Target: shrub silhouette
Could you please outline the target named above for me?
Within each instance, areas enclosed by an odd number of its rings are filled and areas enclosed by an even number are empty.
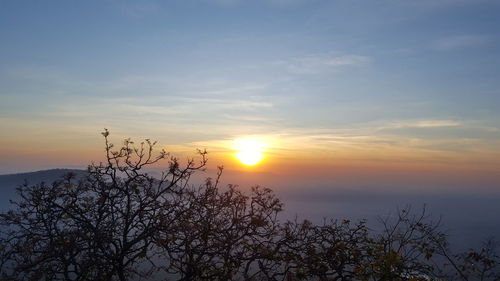
[[[207,179],[203,185],[196,187],[190,184],[190,175],[205,168],[207,160],[205,151],[198,151],[198,155],[183,165],[163,149],[155,153],[156,142],[146,140],[137,145],[128,138],[116,150],[109,140],[109,133],[106,129],[103,133],[105,143],[106,161],[89,165],[86,177],[78,179],[70,173],[51,184],[24,185],[17,188],[21,198],[13,204],[13,210],[0,214],[0,268],[2,280],[145,280],[150,279],[187,280],[500,280],[499,257],[491,240],[483,249],[452,254],[445,235],[440,229],[440,224],[432,221],[425,211],[417,213],[408,208],[399,211],[391,218],[381,219],[382,231],[369,230],[364,221],[334,220],[316,226],[308,221],[279,221],[278,216],[284,206],[269,188],[253,187],[247,195],[233,185],[219,187],[222,166],[214,179]],[[166,161],[168,168],[158,177],[150,176],[144,169],[161,161]]]

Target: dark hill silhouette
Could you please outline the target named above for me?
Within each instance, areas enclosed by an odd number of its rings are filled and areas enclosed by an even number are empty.
[[[7,210],[10,204],[9,201],[10,200],[17,198],[16,188],[21,185],[26,181],[27,183],[32,185],[40,183],[40,182],[51,183],[56,180],[61,178],[63,175],[71,172],[79,176],[83,176],[86,172],[85,170],[69,169],[51,169],[49,170],[45,170],[32,172],[0,175],[0,211]]]

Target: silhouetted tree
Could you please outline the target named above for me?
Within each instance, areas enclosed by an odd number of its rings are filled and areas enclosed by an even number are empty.
[[[203,169],[207,161],[205,151],[199,151],[199,160],[188,159],[184,165],[163,150],[155,153],[154,148],[157,143],[146,140],[136,146],[129,138],[116,150],[108,140],[109,132],[103,131],[106,157],[104,162],[90,165],[86,177],[78,178],[70,174],[51,184],[23,185],[17,189],[21,198],[13,203],[14,209],[0,215],[0,270],[2,280],[127,280],[148,279],[160,272],[172,279],[187,281],[204,280],[287,281],[310,280],[410,281],[433,280],[500,280],[499,259],[494,243],[490,241],[481,249],[458,253],[451,252],[445,233],[441,232],[439,221],[434,223],[424,210],[417,214],[408,207],[380,220],[381,230],[369,229],[365,221],[333,220],[316,225],[306,220],[278,221],[283,205],[270,189],[256,186],[245,194],[236,186],[219,187],[222,166],[215,177],[196,187],[188,183],[192,174]],[[146,168],[163,160],[168,163],[168,167],[158,178],[145,173]]]
[[[447,241],[441,241],[439,251],[439,255],[445,258],[443,263],[437,269],[437,274],[442,280],[483,281],[500,281],[500,256],[497,250],[497,246],[495,241],[492,237],[484,241],[481,249],[470,249],[463,252],[453,253]]]
[[[260,274],[266,265],[264,260],[273,260],[265,254],[270,250],[272,239],[277,236],[279,226],[277,215],[281,210],[282,204],[268,188],[254,187],[249,195],[244,194],[231,184],[223,191],[218,186],[222,168],[220,168],[216,180],[208,179],[203,186],[186,190],[180,199],[185,205],[184,210],[170,227],[162,229],[158,232],[157,242],[164,250],[167,272],[179,275],[181,280],[232,280],[239,276],[249,279]]]
[[[412,212],[411,208],[407,207],[393,214],[379,220],[383,230],[369,238],[366,259],[358,271],[361,280],[426,280],[434,275],[435,264],[434,259],[439,248],[439,244],[446,240],[446,236],[440,229],[440,221],[436,222],[431,220],[424,207],[420,213],[416,213]]]
[[[357,271],[359,267],[363,262],[367,252],[368,230],[364,221],[353,224],[350,220],[324,222],[323,225],[314,226],[310,224],[303,226],[311,229],[309,232],[308,242],[304,244],[305,249],[296,253],[299,255],[296,272],[301,273],[306,276],[319,280],[354,280],[357,275]]]
[[[43,183],[33,186],[25,185],[19,188],[20,200],[14,203],[17,208],[1,215],[0,219],[1,231],[1,240],[4,262],[1,269],[3,276],[18,280],[123,280],[138,276],[150,276],[150,271],[145,268],[145,261],[153,262],[154,235],[174,220],[175,216],[172,212],[179,203],[172,194],[179,193],[187,184],[192,173],[203,168],[206,162],[206,152],[200,152],[201,159],[198,163],[191,159],[183,166],[173,157],[163,150],[156,154],[153,150],[156,143],[147,140],[136,147],[130,139],[125,140],[122,146],[115,150],[108,140],[109,131],[102,132],[105,139],[106,161],[102,163],[89,165],[88,176],[77,182],[71,174],[51,185]],[[157,179],[145,173],[144,168],[160,161],[168,160],[168,169]]]
[[[497,281],[500,280],[500,256],[497,251],[497,247],[496,242],[492,239],[488,239],[483,244],[483,246],[478,250],[472,249],[454,256],[457,260],[458,272],[452,277],[456,279],[461,279],[466,281],[471,280],[493,280]]]

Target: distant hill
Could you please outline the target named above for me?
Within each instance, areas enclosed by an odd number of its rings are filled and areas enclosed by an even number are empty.
[[[9,200],[17,198],[16,188],[24,183],[25,181],[29,184],[33,185],[41,182],[50,183],[60,178],[67,173],[71,172],[77,175],[83,175],[87,172],[85,170],[69,169],[53,169],[49,170],[45,170],[33,172],[2,175],[0,175],[0,211],[5,211],[3,210],[9,209]]]

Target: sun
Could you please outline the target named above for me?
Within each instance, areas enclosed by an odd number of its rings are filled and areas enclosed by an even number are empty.
[[[258,164],[264,157],[264,144],[259,139],[255,138],[242,138],[234,141],[234,147],[236,151],[237,151],[235,155],[238,160],[243,164],[248,166],[252,166]]]

